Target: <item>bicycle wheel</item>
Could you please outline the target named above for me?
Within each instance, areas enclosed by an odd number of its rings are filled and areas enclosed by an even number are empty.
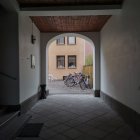
[[[84,81],[85,80],[80,80],[82,81],[78,84],[80,84],[80,88],[83,90],[87,89],[86,88],[86,85]]]
[[[71,78],[67,80],[66,83],[67,86],[70,87],[74,86],[75,83],[73,78]]]
[[[64,80],[64,84],[67,85],[67,82],[68,78]]]

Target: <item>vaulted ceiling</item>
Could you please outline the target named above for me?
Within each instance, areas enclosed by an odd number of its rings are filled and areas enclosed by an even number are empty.
[[[32,21],[34,22],[41,32],[97,32],[101,30],[104,25],[111,16],[112,15],[86,15],[88,16],[80,15],[76,15],[74,16],[31,16]],[[123,2],[123,0],[17,0],[21,9],[27,8],[29,10],[35,8],[54,7],[57,9],[57,8],[65,6],[88,6],[92,6],[99,5],[97,6],[112,5],[121,5]]]

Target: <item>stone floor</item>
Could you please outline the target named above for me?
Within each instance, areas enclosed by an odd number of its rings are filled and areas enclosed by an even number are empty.
[[[16,140],[140,140],[140,136],[139,138],[134,132],[116,113],[107,105],[99,98],[95,98],[88,90],[83,92],[79,89],[77,87],[77,94],[73,94],[76,89],[74,90],[73,88],[73,93],[66,87],[64,87],[64,89],[63,94],[57,94],[62,90],[58,89],[58,93],[57,90],[55,95],[55,90],[50,89],[50,95],[46,98],[48,99],[41,100],[29,111],[26,113],[32,115],[32,118],[28,121],[31,123],[44,123],[44,125],[42,129],[38,138],[16,138]],[[54,83],[60,87],[60,83]]]

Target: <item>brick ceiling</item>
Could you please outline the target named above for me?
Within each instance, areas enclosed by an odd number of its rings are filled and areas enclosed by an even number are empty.
[[[95,15],[97,16],[92,15],[90,16],[32,16],[31,18],[33,22],[34,22],[41,32],[97,32],[101,30],[104,25],[111,16],[112,15]],[[55,7],[64,6],[70,6],[89,5],[111,5],[122,4],[123,0],[17,0],[20,6],[20,8],[46,7],[57,6]]]

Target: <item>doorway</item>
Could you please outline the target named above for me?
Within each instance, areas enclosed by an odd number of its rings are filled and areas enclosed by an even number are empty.
[[[78,34],[72,33],[68,33],[66,34],[62,34],[52,38],[47,44],[46,51],[46,82],[50,91],[54,93],[63,93],[66,91],[69,93],[89,93],[93,93],[93,89],[95,89],[95,47],[93,43],[90,39],[85,36]],[[64,83],[64,77],[68,76],[70,73],[74,75],[76,73],[83,73],[84,75],[88,75],[88,81],[90,86],[90,90],[86,91],[81,90],[79,85],[77,84],[73,87],[67,87]]]

